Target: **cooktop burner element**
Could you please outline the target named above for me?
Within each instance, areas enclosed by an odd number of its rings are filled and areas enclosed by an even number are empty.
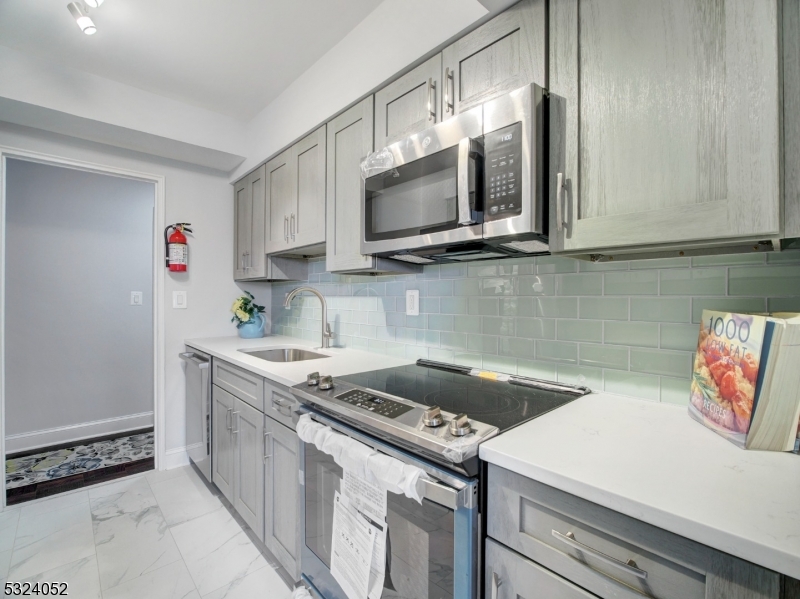
[[[424,403],[430,406],[437,406],[446,411],[456,413],[464,412],[471,416],[481,416],[485,414],[501,414],[519,409],[520,403],[515,397],[486,390],[469,388],[465,389],[445,389],[432,392],[425,396]]]

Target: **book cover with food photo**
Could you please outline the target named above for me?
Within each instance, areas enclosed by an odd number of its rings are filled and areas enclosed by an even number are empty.
[[[689,412],[696,419],[743,448],[746,442],[756,399],[760,365],[767,357],[762,354],[764,348],[770,348],[769,340],[765,341],[767,318],[761,315],[741,314],[704,310],[700,327],[698,344],[692,376]]]

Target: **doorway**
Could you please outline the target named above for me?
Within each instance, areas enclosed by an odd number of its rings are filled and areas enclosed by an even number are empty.
[[[7,471],[4,483],[6,504],[38,498],[153,468],[156,460],[157,381],[157,328],[156,225],[159,181],[21,157],[4,158],[3,367],[3,455]]]

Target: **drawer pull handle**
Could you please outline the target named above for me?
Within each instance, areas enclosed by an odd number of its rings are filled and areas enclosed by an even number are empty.
[[[270,436],[273,434],[270,432],[265,432],[264,435],[263,439],[264,443],[264,451],[263,460],[265,464],[267,460],[267,459],[272,457],[272,455],[271,454],[267,454],[267,440],[268,436]]]
[[[605,563],[621,570],[638,578],[647,579],[647,572],[638,568],[634,560],[630,559],[624,562],[603,553],[584,544],[577,541],[573,533],[569,531],[566,535],[552,529],[552,536],[573,548],[588,554]]]
[[[237,426],[239,422],[239,418],[237,415],[241,413],[238,411],[232,411],[231,414],[231,420],[233,420],[233,416],[237,416]],[[232,429],[231,434],[238,434],[239,432],[238,427],[237,430],[233,430]]]
[[[271,401],[273,406],[282,414],[287,416],[291,415],[291,410],[292,404],[289,402],[285,403],[279,399],[272,399]]]
[[[233,430],[232,429],[232,422],[231,413],[233,410],[233,408],[228,408],[226,411],[226,429],[229,431]]]

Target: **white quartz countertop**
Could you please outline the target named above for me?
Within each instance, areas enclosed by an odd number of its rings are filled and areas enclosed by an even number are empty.
[[[307,374],[316,371],[323,375],[341,376],[361,372],[404,365],[413,364],[414,360],[393,357],[345,348],[315,349],[317,344],[305,340],[284,336],[271,336],[258,339],[242,339],[236,336],[184,340],[186,345],[226,361],[278,383],[289,386],[305,381]],[[329,357],[288,363],[270,362],[239,351],[282,347],[310,349]]]
[[[596,393],[584,397],[480,445],[481,459],[658,527],[779,572],[800,579],[800,456],[792,453],[744,451],[691,419],[685,408],[660,404],[604,393]]]

